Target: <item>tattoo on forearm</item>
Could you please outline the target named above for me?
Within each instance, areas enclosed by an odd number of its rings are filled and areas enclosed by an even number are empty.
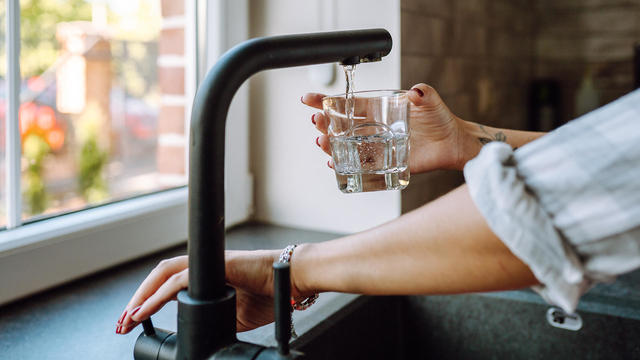
[[[493,135],[488,132],[482,125],[478,124],[479,129],[487,136],[481,136],[477,138],[483,146],[484,145],[493,141],[507,142],[507,140],[506,136],[503,132],[499,131]]]

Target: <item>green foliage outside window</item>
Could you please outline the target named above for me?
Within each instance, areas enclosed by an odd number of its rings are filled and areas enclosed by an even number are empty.
[[[43,178],[43,163],[45,159],[50,152],[50,148],[46,141],[40,136],[36,134],[30,134],[24,138],[23,149],[23,155],[27,162],[27,167],[24,173],[25,186],[24,195],[28,208],[24,209],[30,214],[39,214],[46,210],[49,199],[46,190]]]
[[[87,109],[84,114],[80,117],[76,123],[76,136],[79,146],[78,159],[77,157],[78,169],[77,179],[80,193],[88,203],[95,203],[103,201],[108,198],[108,190],[105,171],[109,158],[108,152],[104,150],[99,138],[100,130],[104,125],[105,120],[97,107],[93,104],[88,104]]]
[[[83,143],[80,150],[79,161],[78,184],[83,198],[89,203],[93,203],[100,202],[106,199],[108,195],[107,186],[104,174],[104,169],[107,163],[108,157],[106,152],[100,149],[97,139],[97,135],[93,135]]]

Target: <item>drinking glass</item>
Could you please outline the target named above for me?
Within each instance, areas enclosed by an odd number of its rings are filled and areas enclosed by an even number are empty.
[[[409,141],[409,102],[406,90],[375,90],[354,92],[352,98],[347,98],[346,94],[323,97],[323,112],[329,120],[328,132],[338,187],[343,193],[353,193],[386,190],[402,190],[409,184],[410,174],[408,162],[410,148]]]

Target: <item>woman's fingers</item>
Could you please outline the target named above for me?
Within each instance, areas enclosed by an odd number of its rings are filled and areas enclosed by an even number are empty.
[[[131,309],[141,304],[149,297],[171,276],[187,268],[188,264],[188,256],[180,256],[174,258],[163,260],[154,268],[139,287],[127,306],[127,309]]]
[[[323,151],[329,155],[331,155],[331,151],[329,137],[326,135],[320,135],[320,136],[316,138],[316,145],[322,149]]]
[[[116,333],[122,333],[128,327],[132,327],[131,317],[141,311],[141,305],[165,284],[165,282],[175,274],[179,273],[187,268],[188,264],[188,260],[187,256],[181,256],[170,259],[161,261],[151,272],[139,287],[131,299],[117,322]]]
[[[322,112],[317,112],[312,115],[312,122],[321,133],[326,134],[328,133],[329,120],[328,119]]]
[[[315,125],[318,130],[323,134],[315,139],[316,145],[322,149],[326,153],[331,156],[331,151],[329,137],[327,134],[329,122],[326,116],[321,112],[317,112],[312,115],[312,121]]]
[[[136,325],[158,311],[168,302],[176,298],[177,293],[188,286],[188,269],[185,269],[173,275],[158,288],[156,292],[147,299],[144,302],[140,307],[135,309],[131,316],[129,317],[129,321],[124,324],[121,333],[124,334],[135,328]]]
[[[322,109],[322,100],[325,96],[324,94],[314,93],[307,93],[301,97],[301,102],[307,105],[318,109]]]
[[[444,107],[444,103],[435,89],[428,85],[423,83],[415,84],[408,93],[408,98],[414,105],[419,106],[425,107],[431,110],[440,110]]]

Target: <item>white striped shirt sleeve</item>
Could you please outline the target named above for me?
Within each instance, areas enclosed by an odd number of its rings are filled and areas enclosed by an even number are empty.
[[[614,281],[615,276],[640,267],[640,89],[601,108],[583,116],[514,151],[505,143],[493,142],[484,146],[479,155],[465,165],[464,174],[473,200],[493,231],[517,257],[527,264],[541,284],[533,288],[548,301],[570,312],[574,311],[581,295],[598,282]]]

